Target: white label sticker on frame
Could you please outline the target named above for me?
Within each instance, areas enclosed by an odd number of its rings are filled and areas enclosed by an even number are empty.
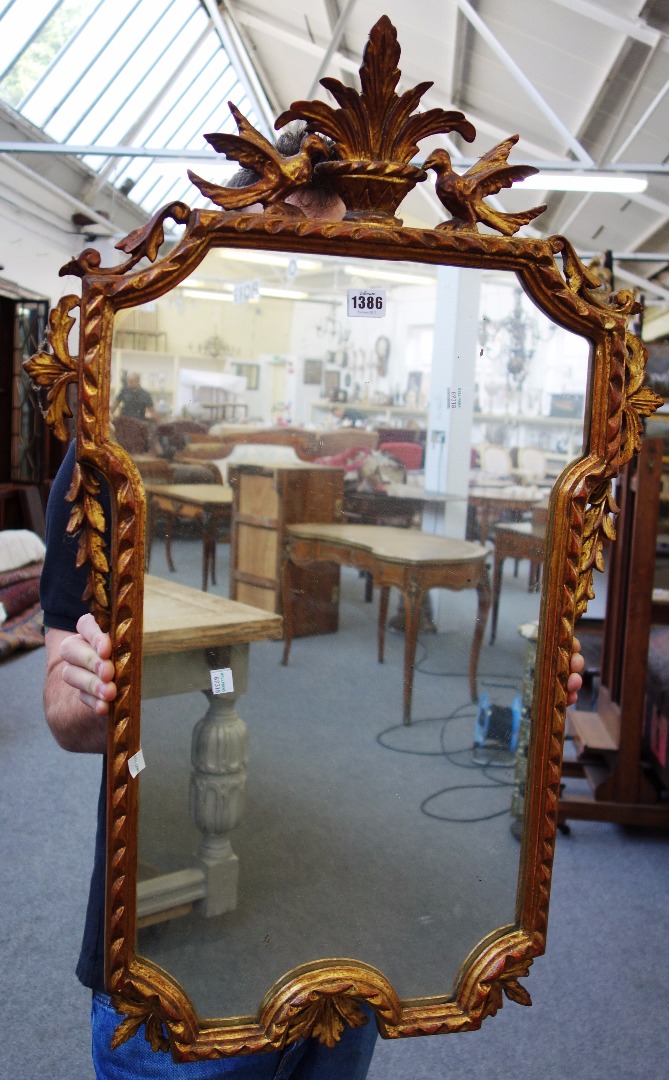
[[[386,315],[386,290],[381,288],[352,288],[347,290],[347,315],[353,317],[363,317],[380,318]]]
[[[128,759],[128,768],[131,775],[134,779],[145,767],[145,759],[141,747],[137,752]]]
[[[216,695],[233,692],[233,680],[231,668],[224,668],[222,669],[214,669],[210,670],[212,692]]]

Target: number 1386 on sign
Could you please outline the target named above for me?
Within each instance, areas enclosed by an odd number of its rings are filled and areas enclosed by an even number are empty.
[[[386,289],[369,288],[371,289],[347,289],[347,316],[380,318],[386,315]]]

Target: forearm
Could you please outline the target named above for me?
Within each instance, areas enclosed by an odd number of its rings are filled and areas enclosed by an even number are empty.
[[[60,654],[61,643],[70,635],[63,631],[49,629],[46,636],[47,667],[44,690],[44,705],[47,722],[54,737],[62,748],[71,752],[94,753],[105,752],[107,745],[107,716],[108,706],[101,700],[99,706],[104,713],[98,713],[81,699],[79,690],[65,681],[63,677],[67,663]]]

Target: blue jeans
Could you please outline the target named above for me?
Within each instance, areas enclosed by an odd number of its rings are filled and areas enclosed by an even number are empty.
[[[121,1019],[106,995],[94,992],[92,1003],[92,1051],[97,1080],[194,1080],[292,1080],[365,1080],[378,1033],[370,1010],[365,1007],[370,1021],[363,1027],[355,1029],[346,1028],[335,1048],[329,1049],[312,1038],[298,1042],[285,1050],[200,1062],[174,1063],[169,1053],[154,1052],[145,1037],[143,1029],[113,1052],[110,1048],[111,1038]]]

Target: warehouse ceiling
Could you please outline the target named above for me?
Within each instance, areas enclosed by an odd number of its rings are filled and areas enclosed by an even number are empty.
[[[669,307],[669,5],[666,0],[374,0],[208,0],[33,0],[0,3],[0,153],[66,187],[65,160],[78,170],[69,193],[95,221],[99,214],[122,227],[132,206],[146,214],[175,197],[200,206],[203,200],[184,175],[188,165],[216,180],[226,175],[217,169],[202,133],[234,129],[226,101],[233,100],[254,124],[269,134],[272,118],[298,99],[328,96],[318,82],[326,74],[358,86],[358,67],[370,28],[384,12],[396,26],[402,51],[400,91],[432,79],[422,105],[461,109],[477,129],[472,145],[451,136],[445,142],[459,170],[510,134],[521,136],[511,160],[537,165],[544,173],[626,176],[647,180],[646,191],[630,194],[516,190],[498,195],[501,208],[513,211],[546,202],[549,208],[526,232],[567,234],[584,258],[611,251],[616,287],[636,286],[649,306]],[[404,220],[432,226],[446,216],[430,183],[419,186],[401,207]],[[430,139],[420,149],[421,158],[436,146]]]

